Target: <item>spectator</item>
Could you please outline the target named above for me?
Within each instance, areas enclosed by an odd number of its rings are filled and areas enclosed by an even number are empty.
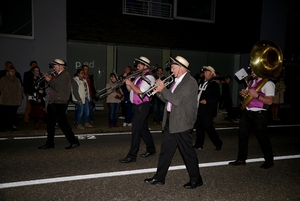
[[[132,126],[132,104],[129,97],[129,92],[127,89],[125,84],[124,83],[121,87],[124,97],[121,102],[121,105],[122,115],[125,115],[123,123],[124,128],[126,126]],[[121,77],[124,79],[132,74],[132,67],[130,66],[126,66],[124,70],[124,72]],[[123,119],[122,116],[118,118],[121,119]],[[125,105],[122,106],[122,104],[123,104]]]
[[[230,90],[230,86],[229,85],[231,80],[231,76],[229,75],[228,74],[225,78],[223,83],[222,84],[222,101],[221,110],[225,112],[226,116],[231,118],[233,117],[232,112],[232,99]]]
[[[94,113],[96,108],[95,106],[95,102],[93,102],[98,100],[98,98],[96,96],[95,84],[94,83],[94,78],[93,74],[89,72],[89,66],[87,65],[83,65],[82,68],[84,72],[85,78],[87,82],[89,89],[90,94],[89,109],[89,116],[91,124],[96,124],[96,123],[94,119]]]
[[[7,128],[13,131],[17,130],[15,126],[15,122],[17,114],[18,107],[21,105],[22,99],[22,95],[23,91],[22,86],[20,81],[16,76],[16,70],[13,65],[9,65],[5,68],[6,70],[6,76],[1,77],[0,80],[0,94],[1,92],[0,99],[0,132],[4,132],[6,128]]]
[[[30,89],[31,89],[33,85],[32,81],[33,75],[32,71],[34,66],[35,67],[38,66],[37,62],[35,61],[31,61],[30,64],[30,69],[28,71],[24,72],[23,79],[23,85],[24,93],[26,97],[26,106],[24,116],[24,126],[27,126],[29,121],[29,113],[31,110],[31,105],[29,101],[29,97]]]
[[[194,77],[196,80],[198,84],[198,85],[203,82],[204,78],[204,72],[202,68],[201,68],[199,72],[200,73],[197,73]]]
[[[89,92],[89,88],[86,80],[85,79],[85,75],[83,69],[78,69],[73,79],[71,91],[72,93],[72,100],[76,106],[76,114],[77,128],[80,129],[84,129],[84,127],[93,127],[89,122],[89,111],[90,113],[89,106],[89,102],[91,97]],[[82,115],[84,114],[85,123],[83,128],[82,121]]]
[[[165,104],[164,103],[160,98],[158,98],[156,94],[152,97],[152,107],[153,123],[154,125],[159,124],[161,124],[163,116],[163,109]],[[164,80],[165,78],[165,76],[163,74],[163,69],[162,67],[158,67],[155,76],[154,76],[157,81],[157,79]]]
[[[120,103],[122,99],[124,99],[122,90],[119,88],[114,89],[113,85],[116,84],[117,80],[116,74],[112,73],[110,75],[110,81],[106,84],[106,88],[109,89],[107,92],[108,95],[106,99],[106,102],[108,106],[109,112],[109,128],[116,127],[118,127],[117,123],[118,117],[118,112],[120,107]]]
[[[45,129],[47,129],[47,117],[45,109],[46,94],[45,90],[46,86],[46,84],[45,80],[39,82],[39,78],[43,76],[40,72],[40,68],[37,66],[31,68],[32,73],[31,74],[31,81],[30,83],[30,78],[27,78],[27,83],[29,88],[27,89],[29,94],[28,93],[28,98],[30,105],[31,110],[30,110],[29,115],[32,119],[33,117],[34,125],[34,130],[39,130],[39,119],[42,119],[44,124]]]
[[[284,92],[286,88],[286,86],[284,82],[282,76],[275,84],[275,94],[272,106],[272,117],[273,121],[278,121],[282,120],[278,118],[278,113],[280,105],[284,103]]]

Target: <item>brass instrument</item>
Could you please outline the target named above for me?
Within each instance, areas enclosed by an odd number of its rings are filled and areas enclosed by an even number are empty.
[[[263,78],[264,79],[256,89],[257,92],[261,89],[268,80],[273,77],[278,77],[282,69],[283,56],[281,50],[277,44],[271,41],[267,40],[261,40],[254,45],[250,53],[250,66],[255,74],[259,77]],[[242,95],[244,99],[240,108],[243,111],[252,100],[254,98],[252,97],[247,94]],[[246,81],[249,89],[250,87]]]
[[[51,70],[53,71],[49,71],[45,73],[41,76],[32,71],[33,74],[38,77],[38,81],[37,79],[34,84],[36,86],[40,86],[41,83],[45,80],[45,76],[51,76],[55,74],[56,73],[55,70]]]
[[[170,85],[174,80],[174,76],[173,78],[174,73],[173,73],[171,74],[160,82],[158,82],[156,83],[147,90],[144,92],[139,94],[139,97],[142,99],[144,99],[145,96],[148,96],[149,97],[155,94],[157,92],[153,91],[155,90],[157,86],[161,84],[162,81],[165,85],[166,86]]]
[[[119,79],[116,80],[118,81],[114,83],[113,86],[106,88],[104,88],[100,90],[96,90],[96,95],[100,100],[106,97],[110,94],[114,92],[120,87],[124,84],[124,80],[127,79],[132,79],[138,76],[141,76],[144,70],[143,68],[143,70],[135,71],[135,72],[131,74],[126,76],[126,77]],[[148,68],[151,71],[156,69],[158,67],[154,66],[152,66]]]

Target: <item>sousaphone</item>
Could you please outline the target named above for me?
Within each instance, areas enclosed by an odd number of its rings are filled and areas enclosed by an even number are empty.
[[[282,66],[283,58],[282,52],[278,45],[275,42],[267,40],[261,40],[254,45],[250,53],[250,66],[254,73],[258,76],[264,79],[256,89],[257,93],[270,78],[275,78],[279,76],[282,70]],[[242,102],[241,109],[244,110],[251,101],[254,98],[248,95],[244,96],[244,101]]]

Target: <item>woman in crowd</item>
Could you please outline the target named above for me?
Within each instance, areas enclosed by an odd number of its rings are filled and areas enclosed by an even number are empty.
[[[106,89],[110,89],[107,92],[108,95],[106,101],[108,106],[109,112],[109,120],[108,118],[109,124],[109,128],[116,127],[118,127],[117,122],[118,117],[118,113],[122,99],[124,98],[123,93],[120,87],[116,88],[113,86],[116,84],[117,80],[116,75],[113,73],[111,73],[110,76],[110,80],[106,85]]]
[[[84,73],[83,69],[78,69],[73,79],[71,91],[72,93],[72,99],[77,108],[76,111],[76,120],[78,124],[77,127],[79,129],[84,129],[84,127],[93,127],[89,122],[89,108],[90,94],[88,85],[86,80],[84,77]],[[85,123],[83,127],[82,120],[82,116],[84,112],[84,114]]]
[[[45,109],[46,95],[45,89],[47,84],[46,85],[45,79],[39,79],[42,78],[42,74],[40,73],[40,69],[37,65],[31,69],[32,73],[30,76],[31,80],[31,85],[29,88],[29,94],[28,99],[30,103],[31,109],[29,115],[32,119],[33,117],[34,125],[34,130],[39,130],[39,119],[42,119],[44,124],[45,129],[47,129],[46,124],[47,117]]]
[[[12,65],[5,68],[6,72],[6,76],[0,78],[0,94],[1,92],[0,99],[0,132],[4,132],[6,128],[7,128],[13,131],[17,129],[14,126],[15,120],[15,116],[16,118],[18,108],[21,104],[22,100],[22,94],[23,92],[21,82],[16,76],[16,71],[15,67]]]

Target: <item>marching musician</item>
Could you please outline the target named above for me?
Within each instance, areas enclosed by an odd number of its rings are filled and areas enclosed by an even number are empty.
[[[274,98],[275,90],[275,86],[273,82],[269,80],[262,86],[260,90],[256,90],[264,80],[264,79],[260,77],[252,70],[251,75],[253,79],[249,83],[249,87],[240,91],[241,96],[245,94],[253,98],[247,106],[241,117],[239,130],[238,137],[238,151],[237,160],[228,163],[230,165],[237,166],[246,164],[248,153],[248,143],[250,134],[254,131],[258,142],[261,148],[265,161],[259,168],[268,169],[274,165],[273,160],[273,154],[272,145],[268,135],[268,116],[267,107],[272,104]]]
[[[218,134],[214,126],[213,121],[217,114],[218,103],[220,99],[220,91],[219,84],[216,80],[216,76],[215,69],[210,66],[203,66],[204,78],[203,82],[199,84],[198,91],[198,96],[197,98],[198,102],[198,106],[197,119],[195,125],[197,138],[195,143],[193,147],[195,149],[203,149],[205,138],[205,132],[215,147],[217,151],[221,150],[223,143]]]
[[[152,185],[164,185],[166,176],[176,149],[178,148],[187,170],[190,181],[182,186],[187,189],[192,189],[204,185],[200,174],[197,155],[195,151],[192,147],[193,146],[192,141],[193,140],[192,131],[197,115],[197,81],[189,74],[189,62],[184,58],[180,56],[176,56],[175,58],[170,57],[171,70],[174,75],[175,79],[169,89],[165,87],[165,83],[158,79],[157,83],[158,85],[155,90],[158,94],[158,96],[161,100],[166,101],[162,125],[163,133],[163,139],[156,172],[152,178],[145,179],[144,182]]]
[[[140,145],[140,139],[142,138],[146,145],[146,153],[139,155],[145,158],[152,155],[156,153],[156,150],[153,138],[148,126],[147,120],[150,109],[150,98],[146,95],[142,100],[139,96],[139,94],[149,89],[155,82],[155,78],[150,73],[150,60],[143,56],[134,60],[137,66],[137,70],[142,73],[134,78],[134,82],[129,79],[125,79],[124,81],[126,85],[127,89],[130,93],[130,100],[133,105],[132,108],[132,130],[131,128],[132,134],[131,145],[127,156],[123,159],[118,160],[122,163],[126,163],[135,162]]]
[[[47,106],[47,132],[48,134],[46,144],[37,148],[42,149],[49,149],[54,148],[54,143],[55,127],[56,121],[70,144],[69,146],[65,147],[65,149],[72,149],[76,147],[80,146],[78,139],[76,138],[72,129],[67,120],[66,112],[68,105],[69,100],[71,91],[71,87],[72,77],[66,69],[66,62],[60,59],[56,59],[52,61],[51,65],[57,74],[53,80],[51,75],[45,75],[45,78],[48,83],[50,91],[49,102]]]

